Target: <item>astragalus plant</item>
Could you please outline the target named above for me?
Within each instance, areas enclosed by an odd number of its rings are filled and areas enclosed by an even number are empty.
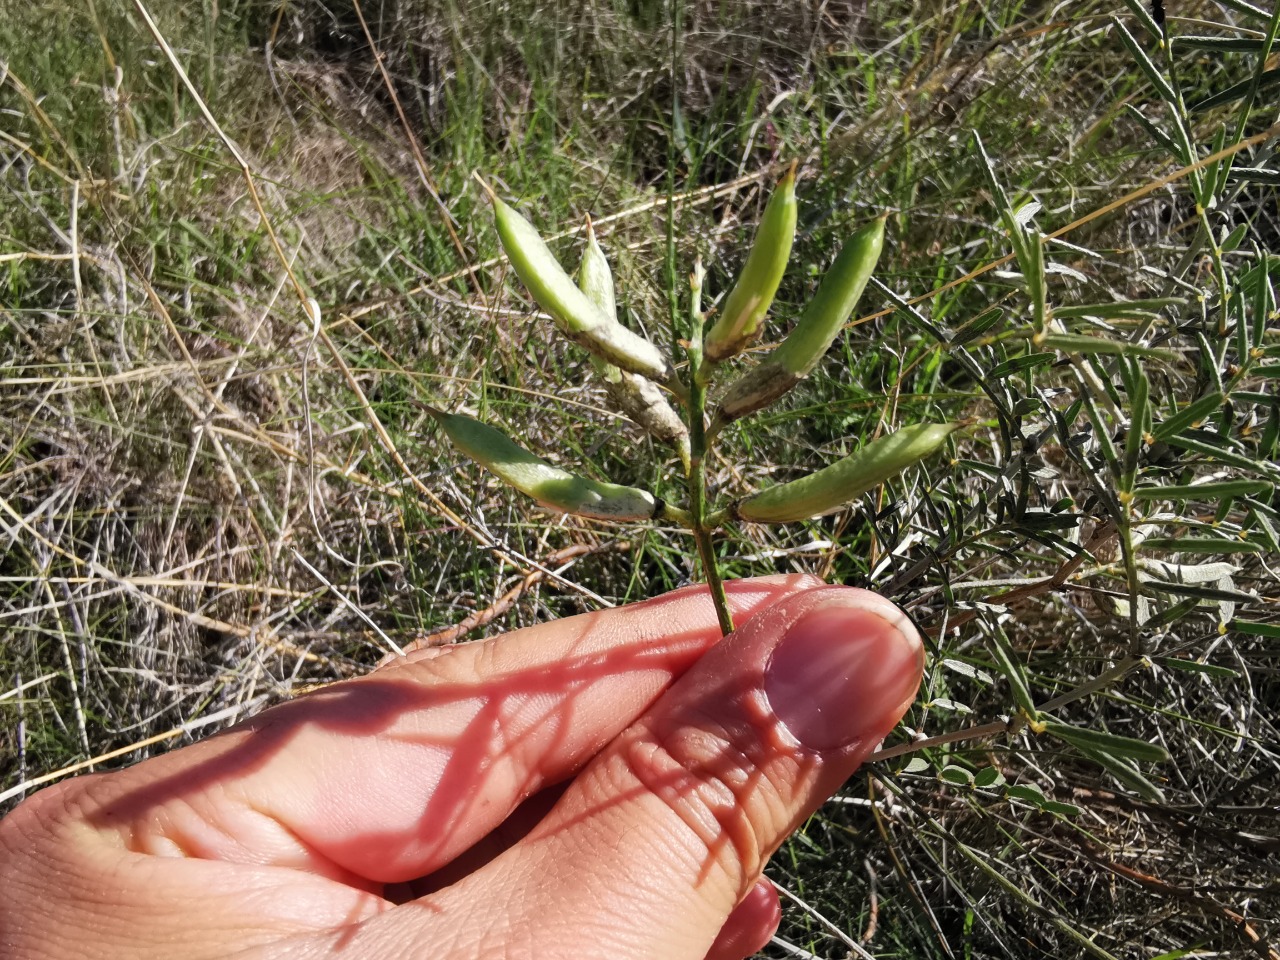
[[[661,521],[682,526],[693,536],[724,633],[734,629],[713,549],[713,533],[731,522],[791,523],[833,511],[940,450],[960,423],[919,423],[875,439],[845,458],[804,477],[723,503],[706,483],[704,464],[722,428],[777,401],[811,372],[851,316],[876,265],[884,243],[885,219],[875,219],[848,239],[781,345],[724,386],[725,363],[741,354],[759,338],[787,266],[796,230],[797,208],[794,164],[777,186],[766,207],[745,264],[718,309],[703,311],[704,268],[696,261],[689,276],[687,327],[680,342],[686,356],[675,359],[619,322],[611,269],[590,227],[576,278],[567,273],[530,222],[489,189],[500,242],[519,278],[562,333],[589,352],[614,406],[658,440],[674,447],[682,466],[686,503],[677,506],[645,490],[578,476],[542,460],[496,429],[470,417],[431,408],[432,415],[458,449],[548,509],[596,519],[633,522]]]

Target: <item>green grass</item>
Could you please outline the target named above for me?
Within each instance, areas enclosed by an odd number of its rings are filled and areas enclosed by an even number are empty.
[[[790,527],[731,529],[721,545],[727,575],[800,570],[889,592],[934,636],[925,688],[894,744],[1015,718],[1008,728],[877,762],[780,852],[770,874],[809,907],[788,902],[781,939],[816,956],[846,956],[851,938],[879,957],[1141,956],[1276,949],[1274,784],[1280,762],[1274,644],[1279,515],[1273,497],[1126,500],[1135,486],[1277,476],[1276,299],[1280,270],[1275,188],[1214,167],[1161,186],[1158,178],[1274,123],[1273,88],[1201,111],[1194,104],[1274,66],[1275,23],[1237,3],[1170,8],[1169,33],[1259,39],[1255,51],[1160,50],[1129,7],[889,3],[860,18],[835,5],[667,4],[408,3],[364,10],[426,168],[420,171],[352,5],[157,4],[151,12],[214,116],[248,158],[267,215],[305,295],[316,298],[333,352],[317,339],[232,158],[127,2],[96,0],[94,7],[41,2],[0,23],[3,205],[0,209],[0,678],[0,791],[118,749],[108,768],[208,733],[299,689],[364,672],[386,652],[485,608],[560,549],[600,547],[524,593],[489,632],[656,594],[697,576],[690,543],[672,529],[623,528],[548,517],[447,450],[414,399],[469,406],[544,456],[585,472],[679,497],[675,459],[610,410],[583,354],[550,334],[502,263],[475,170],[516,200],[573,264],[583,215],[593,215],[618,277],[624,317],[664,346],[671,344],[666,212],[671,195],[676,276],[702,255],[712,296],[731,284],[774,174],[795,157],[802,162],[800,233],[766,341],[781,336],[845,236],[880,210],[892,212],[879,279],[897,298],[921,301],[848,328],[812,379],[772,409],[726,431],[709,479],[726,497],[814,470],[892,425],[971,415],[981,425],[944,457],[834,516]],[[1049,234],[1137,189],[1147,192],[1045,245],[1044,300],[1066,333],[1102,341],[1037,341],[1036,265],[1012,262],[949,286],[1016,250],[995,185]],[[1019,719],[1018,707],[1062,699],[1052,717],[1077,727],[1163,744],[1172,760],[1126,767]],[[1274,142],[1242,151],[1236,166],[1274,168]],[[1116,14],[1153,60],[1150,75],[1117,36]],[[1178,297],[1151,310],[1065,307]],[[1177,411],[1213,392],[1230,401],[1178,421]],[[868,290],[861,314],[892,306],[884,291]],[[193,732],[148,743],[186,722]],[[965,327],[995,306],[990,327]]]

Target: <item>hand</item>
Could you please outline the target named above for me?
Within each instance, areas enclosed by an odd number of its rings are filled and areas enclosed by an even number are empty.
[[[645,603],[526,628],[482,642],[419,652],[370,673],[276,707],[223,734],[121,771],[69,780],[38,793],[0,822],[0,956],[7,958],[515,958],[741,958],[763,947],[778,924],[779,905],[761,870],[778,845],[845,781],[898,720],[917,691],[922,669],[921,640],[898,609],[878,596],[801,577],[774,577],[726,584],[738,630],[721,643],[706,588],[688,588]]]

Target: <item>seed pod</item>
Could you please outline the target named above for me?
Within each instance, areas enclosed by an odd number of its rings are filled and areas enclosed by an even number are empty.
[[[618,380],[611,380],[605,375],[604,382],[608,396],[617,409],[655,438],[673,446],[687,455],[689,447],[689,439],[687,427],[667,401],[661,390],[653,383],[637,375],[617,370]]]
[[[964,423],[912,425],[868,443],[856,452],[823,469],[794,481],[769,488],[737,503],[732,510],[737,518],[750,521],[778,523],[796,521],[827,513],[845,504],[940,450],[949,436]]]
[[[637,374],[626,372],[593,356],[592,362],[603,381],[610,400],[617,409],[657,439],[675,446],[683,459],[688,457],[689,440],[687,427],[656,384]],[[610,317],[616,319],[616,301],[612,274],[606,258],[597,241],[589,219],[587,225],[587,243],[578,273],[578,285],[585,295]]]
[[[592,222],[588,216],[586,223],[586,244],[580,264],[577,279],[578,286],[584,295],[613,322],[618,323],[616,293],[612,272],[603,250],[598,243]]]
[[[770,308],[788,261],[796,229],[797,205],[795,194],[795,166],[794,162],[768,202],[746,262],[736,283],[723,304],[720,316],[704,339],[704,355],[709,360],[719,362],[744,350],[759,333],[764,318]]]
[[[538,304],[550,315],[565,334],[593,354],[625,370],[664,382],[670,378],[669,364],[655,345],[619,324],[587,298],[565,271],[532,225],[515,210],[491,193],[500,241],[517,274]]]
[[[765,407],[785,394],[809,374],[827,351],[858,303],[882,251],[886,218],[881,217],[855,234],[844,246],[793,330],[770,356],[731,385],[721,400],[715,420],[722,426]]]
[[[428,411],[459,450],[492,472],[509,485],[535,499],[539,504],[552,510],[597,519],[616,521],[648,520],[663,515],[663,502],[642,489],[596,481],[558,468],[525,450],[499,431],[473,418],[426,407]]]

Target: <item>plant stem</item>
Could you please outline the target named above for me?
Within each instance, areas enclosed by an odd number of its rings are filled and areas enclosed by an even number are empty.
[[[997,735],[1005,732],[1009,729],[1010,721],[1000,720],[958,730],[925,739],[895,745],[878,750],[867,757],[866,762],[876,762],[917,752],[930,747],[961,741]]]
[[[877,751],[867,757],[867,762],[876,762],[917,752],[930,747],[993,736],[1003,733],[1014,733],[1026,722],[1023,717],[1014,717],[969,727],[928,738],[887,747]],[[1036,707],[1036,713],[1050,712],[1095,693],[1140,667],[1150,664],[1143,656],[1128,656],[1100,675]]]
[[[701,309],[701,293],[704,271],[699,259],[690,278],[691,299],[689,336],[687,349],[690,365],[689,399],[687,407],[691,457],[687,477],[690,502],[691,528],[697,546],[704,575],[708,583],[722,633],[726,635],[734,630],[734,626],[723,584],[719,573],[708,519],[704,461],[709,448],[705,426],[706,384],[703,373],[704,359],[702,349],[704,318]]]
[[[692,529],[692,516],[690,512],[669,503],[664,502],[660,510],[655,515],[654,519],[675,523],[688,529]]]

